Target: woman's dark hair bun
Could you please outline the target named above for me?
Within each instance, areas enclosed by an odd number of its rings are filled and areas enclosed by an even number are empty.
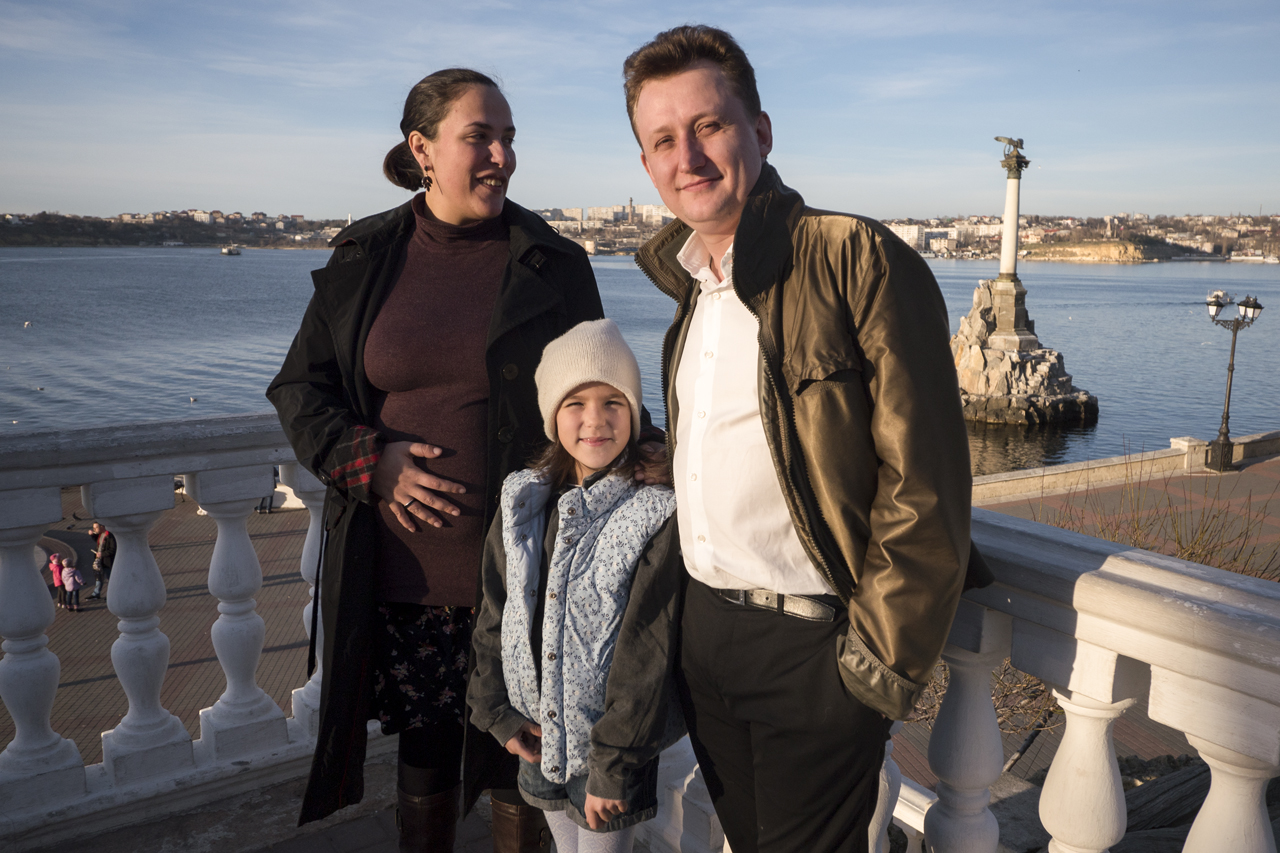
[[[449,68],[435,72],[419,81],[411,90],[406,99],[400,127],[404,140],[390,150],[384,158],[383,173],[391,183],[414,192],[422,186],[423,171],[409,148],[407,140],[410,133],[416,130],[429,140],[436,140],[440,123],[448,113],[452,105],[471,85],[483,85],[499,89],[498,84],[485,74],[467,68]]]

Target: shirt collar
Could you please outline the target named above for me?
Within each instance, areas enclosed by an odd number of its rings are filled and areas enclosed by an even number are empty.
[[[720,263],[723,280],[718,281],[710,266],[710,253],[700,235],[694,230],[677,255],[677,260],[690,275],[700,282],[703,291],[711,291],[732,286],[732,278],[734,246],[730,245]]]

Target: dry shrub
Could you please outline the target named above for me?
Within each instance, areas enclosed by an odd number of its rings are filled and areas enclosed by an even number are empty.
[[[1101,494],[1088,488],[1068,493],[1064,508],[1045,508],[1043,495],[1039,505],[1031,507],[1033,520],[1121,544],[1262,579],[1280,581],[1280,552],[1275,544],[1264,545],[1259,542],[1271,505],[1280,490],[1279,486],[1257,507],[1251,492],[1246,495],[1244,506],[1236,511],[1221,494],[1222,477],[1214,477],[1182,482],[1178,503],[1171,473],[1164,475],[1163,482],[1153,488],[1151,469],[1145,470],[1126,454],[1125,478],[1117,507],[1109,508]]]
[[[1060,712],[1056,712],[1057,704],[1049,688],[1040,680],[1015,668],[1007,657],[992,674],[992,694],[999,727],[1005,734],[1017,734],[1040,728],[1053,728],[1061,724]],[[931,729],[935,721],[949,682],[949,670],[945,663],[939,662],[931,679],[908,722],[926,725]]]

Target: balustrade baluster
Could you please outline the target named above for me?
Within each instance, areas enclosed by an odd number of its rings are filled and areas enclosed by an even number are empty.
[[[885,755],[879,779],[877,805],[869,829],[870,850],[874,853],[888,853],[889,845],[888,831],[901,789],[901,770],[892,757],[894,745],[892,737],[902,729],[903,721],[895,721],[890,730],[890,736],[885,745]]]
[[[310,517],[301,560],[301,573],[308,586],[308,599],[303,611],[304,626],[310,640],[318,565],[323,537],[323,509],[326,487],[299,463],[285,463],[280,466],[281,482],[290,488],[309,511]],[[293,718],[301,728],[302,736],[313,739],[318,736],[322,675],[323,647],[324,636],[322,614],[316,614],[316,669],[303,687],[294,690],[292,696]]]
[[[1050,853],[1102,853],[1124,837],[1127,820],[1126,805],[1112,737],[1113,723],[1136,701],[1132,698],[1113,703],[1102,702],[1062,689],[1054,689],[1054,694],[1065,713],[1066,723],[1063,739],[1055,755],[1040,796],[1039,813],[1042,825],[1052,838],[1048,847]]]
[[[275,486],[273,470],[265,465],[205,471],[184,476],[187,490],[216,523],[218,531],[209,571],[209,590],[218,600],[219,617],[211,628],[212,641],[228,686],[213,706],[200,711],[201,745],[216,759],[226,759],[271,749],[288,743],[288,730],[283,711],[255,681],[265,637],[265,623],[256,610],[255,596],[262,587],[262,570],[247,529],[247,520],[263,497],[271,494]]]
[[[1070,635],[1018,619],[1014,625],[1013,665],[1049,683],[1067,718],[1062,742],[1056,753],[1040,795],[1039,812],[1042,825],[1051,836],[1049,853],[1099,853],[1122,840],[1128,819],[1112,737],[1112,725],[1135,701],[1148,693],[1151,672],[1145,664]]]
[[[938,779],[938,801],[925,815],[925,835],[930,853],[995,853],[999,839],[999,826],[989,807],[991,785],[998,781],[1002,768],[1002,742],[991,696],[991,673],[1009,654],[1011,630],[1009,617],[962,600],[942,659],[949,665],[949,685],[931,734],[928,756],[931,768]]]
[[[1280,774],[1280,766],[1255,759],[1189,734],[1187,739],[1211,768],[1211,785],[1209,793],[1195,820],[1183,849],[1184,853],[1217,853],[1228,850],[1238,853],[1276,853],[1276,845],[1266,803],[1266,789],[1270,779]]]
[[[1276,846],[1265,802],[1267,780],[1280,774],[1280,706],[1236,690],[1159,667],[1152,667],[1150,718],[1183,731],[1211,769],[1211,785],[1208,797],[1198,813],[1185,846],[1186,853],[1215,853],[1227,850],[1240,853],[1275,853]]]
[[[117,552],[107,593],[107,608],[119,618],[120,637],[112,644],[111,659],[129,703],[128,711],[116,728],[102,734],[105,769],[118,784],[175,771],[195,763],[190,737],[181,721],[161,706],[160,695],[169,660],[170,640],[159,628],[159,612],[167,599],[164,582],[148,542],[148,532],[164,511],[174,507],[173,477],[167,475],[97,482],[82,487],[82,502],[90,515],[102,521],[117,539]]]
[[[47,647],[46,629],[55,621],[55,610],[33,549],[49,525],[62,519],[60,489],[53,488],[0,492],[0,634],[4,655],[0,662],[0,696],[14,721],[16,735],[0,755],[0,802],[10,812],[85,793],[84,765],[76,744],[54,732],[49,721],[60,678],[60,661]]]

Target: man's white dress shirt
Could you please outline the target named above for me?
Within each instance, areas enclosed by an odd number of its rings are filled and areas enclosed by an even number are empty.
[[[677,255],[680,263],[701,285],[675,380],[678,415],[673,473],[681,542],[686,566],[693,577],[711,587],[726,589],[762,588],[786,594],[829,594],[833,592],[808,558],[794,528],[767,443],[760,411],[758,322],[732,289],[733,247],[727,251],[720,265],[725,277],[719,281],[710,266],[710,254],[700,236],[694,232]]]

